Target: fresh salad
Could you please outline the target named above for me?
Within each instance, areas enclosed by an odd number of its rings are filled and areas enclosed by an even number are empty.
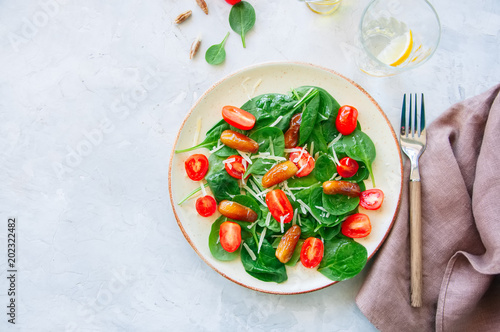
[[[371,229],[370,219],[362,210],[379,210],[384,198],[383,192],[376,188],[372,168],[376,155],[375,144],[361,129],[356,108],[348,105],[341,106],[327,91],[319,87],[303,86],[291,90],[289,94],[268,93],[253,98],[240,107],[226,106],[222,108],[222,119],[209,130],[201,144],[175,152],[184,153],[201,148],[207,148],[207,154],[192,154],[185,158],[186,173],[191,180],[200,182],[200,186],[178,204],[187,204],[188,200],[201,192],[195,203],[196,210],[202,217],[212,217],[217,210],[221,215],[213,222],[208,239],[209,250],[215,259],[225,261],[240,259],[246,272],[259,280],[280,283],[288,279],[286,266],[302,265],[317,271],[332,280],[339,281],[353,277],[363,269],[367,260],[367,249],[352,239],[369,236]],[[366,189],[364,181],[370,178],[374,189]]]

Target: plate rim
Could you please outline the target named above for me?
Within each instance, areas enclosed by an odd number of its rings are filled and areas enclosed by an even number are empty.
[[[168,186],[171,205],[174,216],[179,227],[186,240],[200,258],[217,273],[229,280],[239,285],[249,289],[263,293],[278,295],[293,295],[309,293],[323,289],[339,282],[333,281],[323,286],[308,290],[293,292],[284,292],[267,290],[245,284],[236,280],[219,270],[214,266],[204,257],[193,243],[185,230],[175,209],[176,204],[173,199],[172,184],[171,180],[173,160],[175,153],[175,148],[182,130],[186,122],[191,115],[193,111],[204,98],[220,84],[232,77],[247,71],[262,67],[276,65],[296,65],[304,67],[309,67],[325,71],[341,78],[345,80],[358,89],[373,103],[388,125],[396,145],[399,147],[399,140],[392,125],[387,116],[380,106],[368,92],[357,83],[334,70],[326,67],[306,62],[294,61],[272,61],[268,62],[264,62],[243,67],[223,77],[211,85],[196,101],[190,108],[179,128],[173,144],[169,160],[168,177]],[[388,228],[383,237],[371,255],[367,257],[367,263],[375,255],[386,240],[392,229],[399,212],[401,204],[404,176],[401,149],[398,149],[399,166],[401,175],[399,193],[397,202],[395,212]]]

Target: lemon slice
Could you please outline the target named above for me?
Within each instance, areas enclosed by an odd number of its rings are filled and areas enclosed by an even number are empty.
[[[413,46],[413,39],[411,29],[408,32],[394,39],[381,51],[377,57],[380,61],[386,64],[394,67],[402,64],[410,56]]]

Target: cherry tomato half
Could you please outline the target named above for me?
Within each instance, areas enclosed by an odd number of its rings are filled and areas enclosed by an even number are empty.
[[[219,232],[220,243],[224,250],[228,252],[232,252],[236,251],[239,247],[241,243],[241,228],[239,224],[232,222],[226,221],[221,224]]]
[[[336,120],[336,127],[339,132],[343,135],[348,135],[352,133],[356,129],[357,123],[358,113],[357,109],[351,106],[345,105],[340,108]]]
[[[202,154],[194,154],[189,157],[185,162],[185,169],[188,176],[191,180],[195,181],[199,181],[203,179],[206,174],[208,170],[209,164],[208,160],[206,156]]]
[[[357,172],[359,168],[357,161],[349,157],[344,157],[339,161],[339,165],[337,165],[337,172],[340,176],[344,178],[348,178],[354,176]]]
[[[305,268],[313,268],[319,265],[323,257],[324,251],[324,247],[323,243],[320,239],[313,237],[308,237],[305,241],[301,249],[300,258],[301,262]]]
[[[215,199],[211,196],[207,195],[198,198],[195,205],[197,210],[198,214],[204,217],[208,217],[214,214],[217,208],[217,205]]]
[[[228,4],[233,5],[237,4],[238,3],[242,1],[240,0],[225,0]]]
[[[293,162],[297,167],[299,169],[295,175],[295,176],[299,177],[303,177],[309,175],[314,168],[315,164],[314,158],[303,148],[300,147],[301,151],[297,151],[290,153],[289,160]]]
[[[342,224],[341,228],[342,234],[348,237],[353,238],[361,238],[365,237],[369,235],[371,231],[371,223],[369,217],[365,214],[360,213],[356,213],[348,217]]]
[[[384,194],[382,190],[378,189],[369,189],[362,192],[361,191],[360,198],[360,205],[364,208],[368,210],[375,210],[379,209],[384,199]]]
[[[225,168],[229,175],[237,179],[242,179],[243,176],[247,168],[247,161],[243,159],[240,155],[233,155],[229,157],[224,162]],[[250,176],[249,174],[247,178]]]
[[[232,106],[224,106],[222,109],[222,116],[227,123],[239,129],[244,130],[249,130],[253,128],[255,124],[256,120],[255,116],[248,112],[239,108]]]
[[[293,208],[285,193],[281,189],[276,189],[271,191],[266,194],[266,204],[269,209],[271,214],[278,223],[283,219],[283,223],[288,223],[292,221],[293,217]]]

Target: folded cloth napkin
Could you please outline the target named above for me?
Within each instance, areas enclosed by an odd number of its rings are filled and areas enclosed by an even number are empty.
[[[422,182],[423,287],[423,304],[421,308],[410,307],[409,222],[408,184],[409,172],[409,161],[405,166],[404,184],[400,209],[392,230],[384,245],[376,255],[367,277],[356,299],[357,306],[377,328],[383,331],[500,331],[500,84],[483,94],[454,105],[427,128],[427,147],[420,159],[420,170]],[[433,105],[426,105],[429,111]]]

